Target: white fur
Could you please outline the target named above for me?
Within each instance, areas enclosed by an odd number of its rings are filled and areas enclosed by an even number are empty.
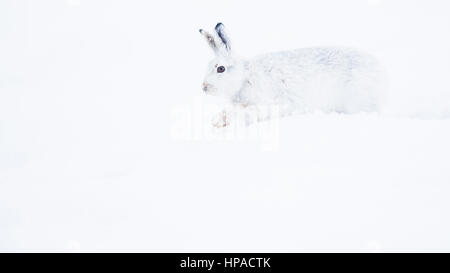
[[[384,74],[373,57],[354,49],[339,47],[322,47],[304,48],[295,50],[271,53],[249,59],[240,58],[230,48],[228,36],[222,35],[226,40],[220,38],[219,32],[224,32],[224,27],[220,22],[216,28],[216,33],[209,37],[214,37],[216,48],[212,45],[217,57],[210,62],[204,81],[204,88],[205,92],[226,97],[235,105],[244,106],[275,105],[282,110],[281,115],[299,112],[319,111],[348,113],[380,111],[384,98],[385,80]],[[217,73],[217,66],[225,66],[227,70],[223,73]],[[209,35],[201,30],[202,34]]]

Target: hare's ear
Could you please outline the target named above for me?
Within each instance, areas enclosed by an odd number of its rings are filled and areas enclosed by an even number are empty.
[[[226,50],[230,51],[231,49],[231,45],[230,40],[225,30],[225,26],[221,23],[218,23],[215,28],[216,33],[217,31],[218,36],[225,47]]]
[[[205,38],[209,45],[217,55],[219,49],[218,46],[218,45],[213,35],[212,35],[206,31],[202,29],[199,30],[199,31]]]

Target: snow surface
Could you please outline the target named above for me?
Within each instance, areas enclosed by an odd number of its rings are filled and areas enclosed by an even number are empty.
[[[272,1],[167,1],[156,3],[152,1],[18,1],[0,1],[0,251],[399,251],[450,251],[450,81],[450,38],[446,36],[450,22],[448,1],[362,1],[358,0]],[[242,55],[253,56],[272,51],[318,45],[346,45],[366,50],[379,57],[390,73],[390,102],[388,111],[383,115],[369,114],[347,115],[318,113],[286,118],[274,123],[250,126],[244,133],[256,132],[253,137],[237,137],[232,130],[212,130],[201,118],[209,99],[202,96],[201,83],[208,60],[213,57],[197,30],[214,26],[218,20],[227,25],[234,46]],[[258,13],[251,12],[257,4]]]

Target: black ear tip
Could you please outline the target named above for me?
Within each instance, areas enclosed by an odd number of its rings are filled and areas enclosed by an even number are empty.
[[[218,29],[224,25],[220,22],[218,23],[217,24],[215,28],[216,29]]]

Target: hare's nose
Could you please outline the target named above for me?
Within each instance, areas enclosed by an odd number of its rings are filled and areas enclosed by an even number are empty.
[[[202,87],[203,91],[207,92],[206,91],[208,90],[208,86],[210,86],[205,82],[203,82]]]

